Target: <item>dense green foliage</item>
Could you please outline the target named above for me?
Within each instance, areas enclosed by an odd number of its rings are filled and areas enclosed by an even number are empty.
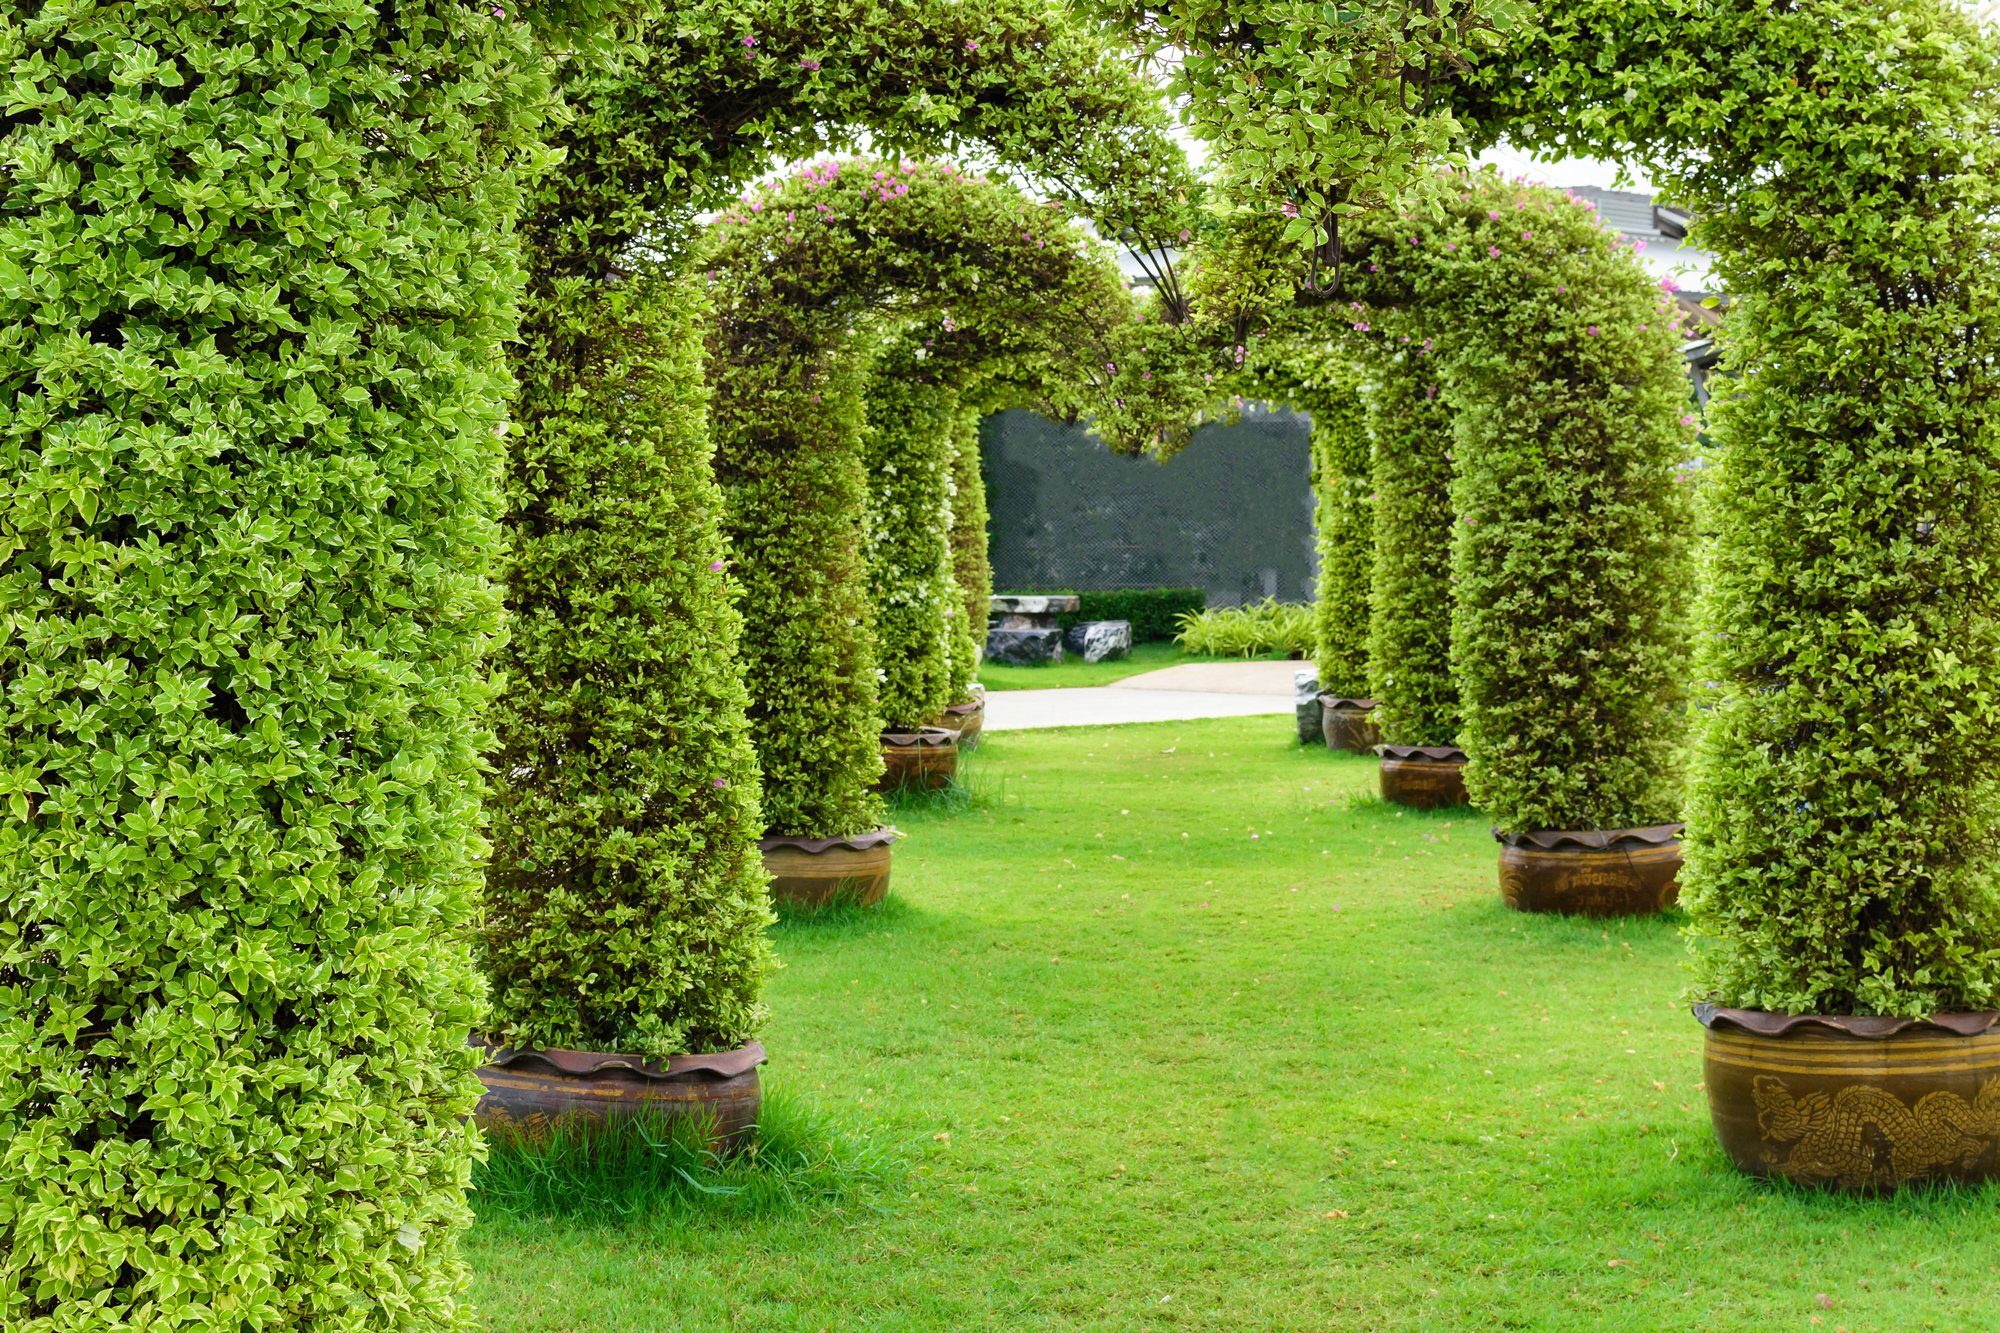
[[[9,92],[0,193],[0,470],[6,478],[0,583],[6,752],[0,874],[0,1325],[14,1333],[77,1329],[452,1329],[469,1323],[455,1243],[475,1138],[465,1119],[477,1090],[466,1040],[479,995],[468,937],[480,856],[481,659],[495,631],[499,429],[519,272],[511,226],[547,90],[524,30],[489,6],[439,2],[197,5],[6,5],[0,21]]]
[[[1686,611],[1692,582],[1692,505],[1680,478],[1694,445],[1672,293],[1650,278],[1627,244],[1569,195],[1480,175],[1444,177],[1440,215],[1407,219],[1378,215],[1356,230],[1354,297],[1403,312],[1388,323],[1434,372],[1453,424],[1450,522],[1406,537],[1428,554],[1450,534],[1450,651],[1471,799],[1502,831],[1612,829],[1671,822],[1679,815],[1688,672]]]
[[[1458,745],[1461,715],[1457,686],[1451,668],[1453,415],[1440,393],[1440,376],[1434,359],[1421,347],[1400,345],[1367,353],[1366,415],[1371,443],[1375,542],[1368,645],[1368,693],[1378,701],[1377,720],[1385,743],[1403,745]]]
[[[770,827],[781,833],[825,837],[862,833],[880,820],[880,802],[871,790],[881,770],[877,662],[866,572],[865,392],[884,337],[917,338],[926,376],[950,385],[993,364],[1070,354],[1065,385],[1087,385],[1110,374],[1105,349],[1132,307],[1110,257],[1064,218],[1017,191],[937,165],[847,160],[821,162],[751,196],[719,220],[703,256],[717,311],[710,343],[719,477],[726,490],[729,534],[742,574],[746,628],[743,655]]]
[[[958,445],[954,435],[959,416],[956,391],[927,377],[920,347],[904,340],[880,357],[868,399],[864,465],[869,475],[868,572],[881,677],[878,708],[888,730],[909,730],[934,724],[953,698],[952,634],[963,607],[952,569],[951,533],[952,473]]]
[[[949,627],[947,689],[950,705],[971,700],[983,649],[993,580],[987,532],[989,516],[979,450],[979,418],[976,411],[962,406],[950,425],[952,446],[949,544],[951,585],[959,603]]]
[[[757,771],[745,721],[746,701],[736,651],[741,621],[732,603],[702,376],[703,305],[684,283],[644,280],[599,289],[569,334],[598,339],[582,375],[560,375],[561,363],[529,363],[542,373],[522,387],[542,426],[515,445],[512,470],[509,683],[496,716],[494,855],[488,874],[481,951],[493,998],[488,1027],[503,1044],[666,1055],[733,1048],[753,1036],[762,1016],[756,997],[769,965]]]
[[[1785,6],[1581,0],[1548,9],[1539,26],[1478,74],[1464,104],[1485,126],[1523,141],[1637,155],[1696,214],[1734,307],[1721,332],[1729,375],[1708,422],[1717,467],[1705,493],[1717,539],[1708,572],[1700,680],[1713,683],[1692,793],[1686,894],[1698,947],[1698,991],[1727,1003],[1776,1010],[1908,1014],[2000,1004],[2000,826],[1994,775],[2000,762],[1999,508],[2000,426],[1993,409],[2000,358],[2000,252],[1993,233],[2000,153],[1994,122],[1995,42],[1948,0],[1828,0]]]
[[[1188,653],[1243,658],[1277,653],[1295,659],[1309,658],[1314,648],[1317,618],[1311,605],[1268,600],[1183,614],[1175,641]]]

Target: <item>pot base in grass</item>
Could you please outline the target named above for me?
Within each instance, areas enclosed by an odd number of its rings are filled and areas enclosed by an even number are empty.
[[[773,899],[795,906],[816,908],[839,904],[871,906],[882,901],[889,889],[892,845],[898,835],[894,830],[882,828],[850,837],[820,838],[769,836],[759,841]]]
[[[1603,831],[1536,831],[1518,834],[1493,833],[1500,844],[1500,884],[1503,898],[1509,907],[1528,912],[1603,917],[1657,914],[1676,902],[1681,864],[1680,823],[1650,827]]]
[[[1319,698],[1322,740],[1329,749],[1339,752],[1359,754],[1373,754],[1381,743],[1380,730],[1374,719],[1377,701],[1322,694]]]
[[[949,706],[935,723],[939,727],[957,733],[957,742],[961,751],[972,748],[976,745],[983,723],[985,701],[982,693],[967,701]]]
[[[880,738],[885,770],[876,790],[883,792],[903,790],[937,790],[948,786],[955,780],[959,750],[959,734],[942,727],[924,727],[909,731],[884,731]]]
[[[1923,1019],[1790,1015],[1698,1005],[1694,1013],[1705,1028],[1704,1079],[1716,1135],[1733,1162],[1744,1172],[1839,1191],[1878,1192],[1927,1181],[1985,1182],[2000,1179],[2000,1013],[1942,1014]]]
[[[1464,751],[1455,746],[1411,746],[1382,744],[1374,748],[1380,757],[1379,776],[1381,795],[1387,801],[1417,809],[1432,810],[1469,804],[1464,781],[1464,771],[1467,760]]]
[[[512,1049],[474,1042],[487,1057],[477,1073],[484,1090],[475,1110],[476,1122],[493,1137],[533,1143],[560,1127],[591,1129],[612,1126],[640,1117],[703,1122],[715,1152],[737,1149],[754,1133],[761,1104],[759,1067],[767,1058],[762,1044],[753,1042],[729,1052],[675,1056],[661,1063],[635,1055],[554,1049]]]

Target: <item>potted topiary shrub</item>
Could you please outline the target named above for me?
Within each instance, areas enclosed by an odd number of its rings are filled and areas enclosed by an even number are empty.
[[[456,1329],[472,1323],[458,1241],[478,1138],[465,1119],[479,1091],[466,1038],[481,1006],[470,938],[483,845],[480,803],[486,656],[502,626],[496,579],[506,344],[515,338],[520,266],[515,224],[547,100],[541,57],[511,9],[417,0],[395,6],[187,5],[9,6],[4,24],[10,88],[0,225],[0,465],[7,491],[0,713],[7,759],[0,842],[0,1326],[9,1329]]]
[[[703,302],[692,284],[641,271],[616,284],[576,289],[570,308],[541,307],[529,331],[535,356],[520,358],[522,410],[532,423],[510,453],[510,635],[502,659],[507,685],[495,713],[494,853],[488,869],[480,948],[492,1003],[483,1031],[481,1122],[498,1133],[535,1138],[562,1121],[615,1122],[639,1114],[706,1119],[720,1148],[739,1144],[755,1124],[760,1097],[762,986],[770,967],[766,878],[755,842],[763,826],[737,646],[742,626],[734,605],[702,385]]]
[[[1871,1190],[1931,1179],[1991,1179],[2000,1172],[2000,883],[1994,875],[2000,722],[1991,682],[1999,672],[2000,512],[1990,501],[2000,459],[1992,406],[2000,396],[2000,250],[1994,232],[2000,141],[1984,130],[1997,59],[1989,33],[1944,0],[1715,7],[1698,27],[1665,29],[1608,0],[1548,9],[1480,70],[1474,115],[1526,136],[1622,157],[1637,149],[1696,217],[1733,306],[1721,329],[1726,369],[1708,420],[1710,465],[1701,481],[1708,551],[1696,679],[1705,690],[1689,800],[1683,899],[1695,948],[1696,1017],[1705,1025],[1704,1083],[1720,1143],[1741,1170],[1824,1187]],[[1605,114],[1552,116],[1566,104]]]
[[[1383,742],[1378,745],[1380,790],[1384,800],[1425,810],[1466,804],[1465,753],[1457,744],[1461,710],[1451,668],[1451,415],[1439,393],[1439,371],[1424,348],[1400,345],[1374,349],[1366,360],[1376,538],[1369,643],[1370,696],[1378,702],[1375,717]]]
[[[1367,274],[1356,293],[1408,311],[1409,336],[1428,346],[1454,413],[1452,652],[1469,797],[1494,823],[1504,900],[1522,910],[1602,915],[1656,912],[1673,900],[1680,863],[1678,845],[1693,514],[1686,471],[1693,444],[1688,387],[1676,344],[1674,304],[1619,237],[1570,196],[1480,173],[1443,178],[1441,207],[1418,219],[1381,218],[1363,229]]]
[[[866,464],[872,489],[867,539],[869,579],[880,674],[878,703],[885,725],[881,738],[885,769],[883,791],[949,787],[955,775],[961,734],[939,723],[953,699],[950,661],[953,615],[963,609],[952,577],[950,544],[953,437],[959,404],[956,387],[937,380],[921,339],[898,339],[879,356],[869,389]]]

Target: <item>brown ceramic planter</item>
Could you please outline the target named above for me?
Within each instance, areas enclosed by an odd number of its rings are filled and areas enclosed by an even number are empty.
[[[864,906],[878,904],[888,892],[894,831],[884,828],[847,838],[816,839],[778,836],[765,838],[759,843],[774,899],[798,906],[818,907],[840,902]]]
[[[1465,753],[1455,746],[1405,746],[1384,744],[1375,747],[1380,759],[1380,789],[1384,800],[1418,809],[1438,809],[1469,804],[1463,776],[1466,761]]]
[[[959,748],[957,734],[942,727],[926,727],[913,731],[891,731],[880,734],[885,771],[877,790],[888,792],[905,789],[934,790],[949,786],[956,776]]]
[[[957,733],[957,742],[961,751],[975,746],[983,724],[984,696],[980,695],[962,703],[954,704],[947,708],[937,721],[937,726]]]
[[[1323,741],[1333,751],[1361,754],[1373,754],[1381,742],[1380,731],[1374,719],[1376,701],[1372,699],[1355,699],[1323,694],[1319,698]]]
[[[1677,900],[1681,854],[1679,838],[1683,825],[1673,824],[1646,828],[1579,832],[1549,831],[1494,835],[1502,844],[1500,856],[1501,895],[1509,906],[1521,911],[1601,917],[1656,914]]]
[[[1706,1028],[1704,1078],[1716,1134],[1729,1155],[1744,1172],[1839,1190],[1880,1191],[1915,1182],[1946,1179],[1977,1182],[2000,1178],[2000,1013],[1936,1015],[1928,1019],[1784,1015],[1700,1005],[1694,1012]]]
[[[698,1118],[709,1123],[711,1140],[718,1152],[741,1146],[755,1129],[762,1098],[758,1067],[766,1058],[763,1046],[754,1042],[735,1050],[711,1055],[674,1056],[662,1064],[638,1056],[553,1049],[519,1050],[481,1046],[487,1058],[477,1074],[484,1088],[474,1116],[491,1135],[534,1141],[561,1125],[592,1128],[618,1124],[643,1115],[671,1120]]]

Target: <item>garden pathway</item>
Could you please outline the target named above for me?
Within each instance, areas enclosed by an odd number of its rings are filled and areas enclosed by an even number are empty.
[[[1191,663],[1148,672],[1102,687],[989,691],[984,728],[991,730],[1014,730],[1292,713],[1293,709],[1293,674],[1302,664],[1292,662],[1249,661],[1237,663]]]

